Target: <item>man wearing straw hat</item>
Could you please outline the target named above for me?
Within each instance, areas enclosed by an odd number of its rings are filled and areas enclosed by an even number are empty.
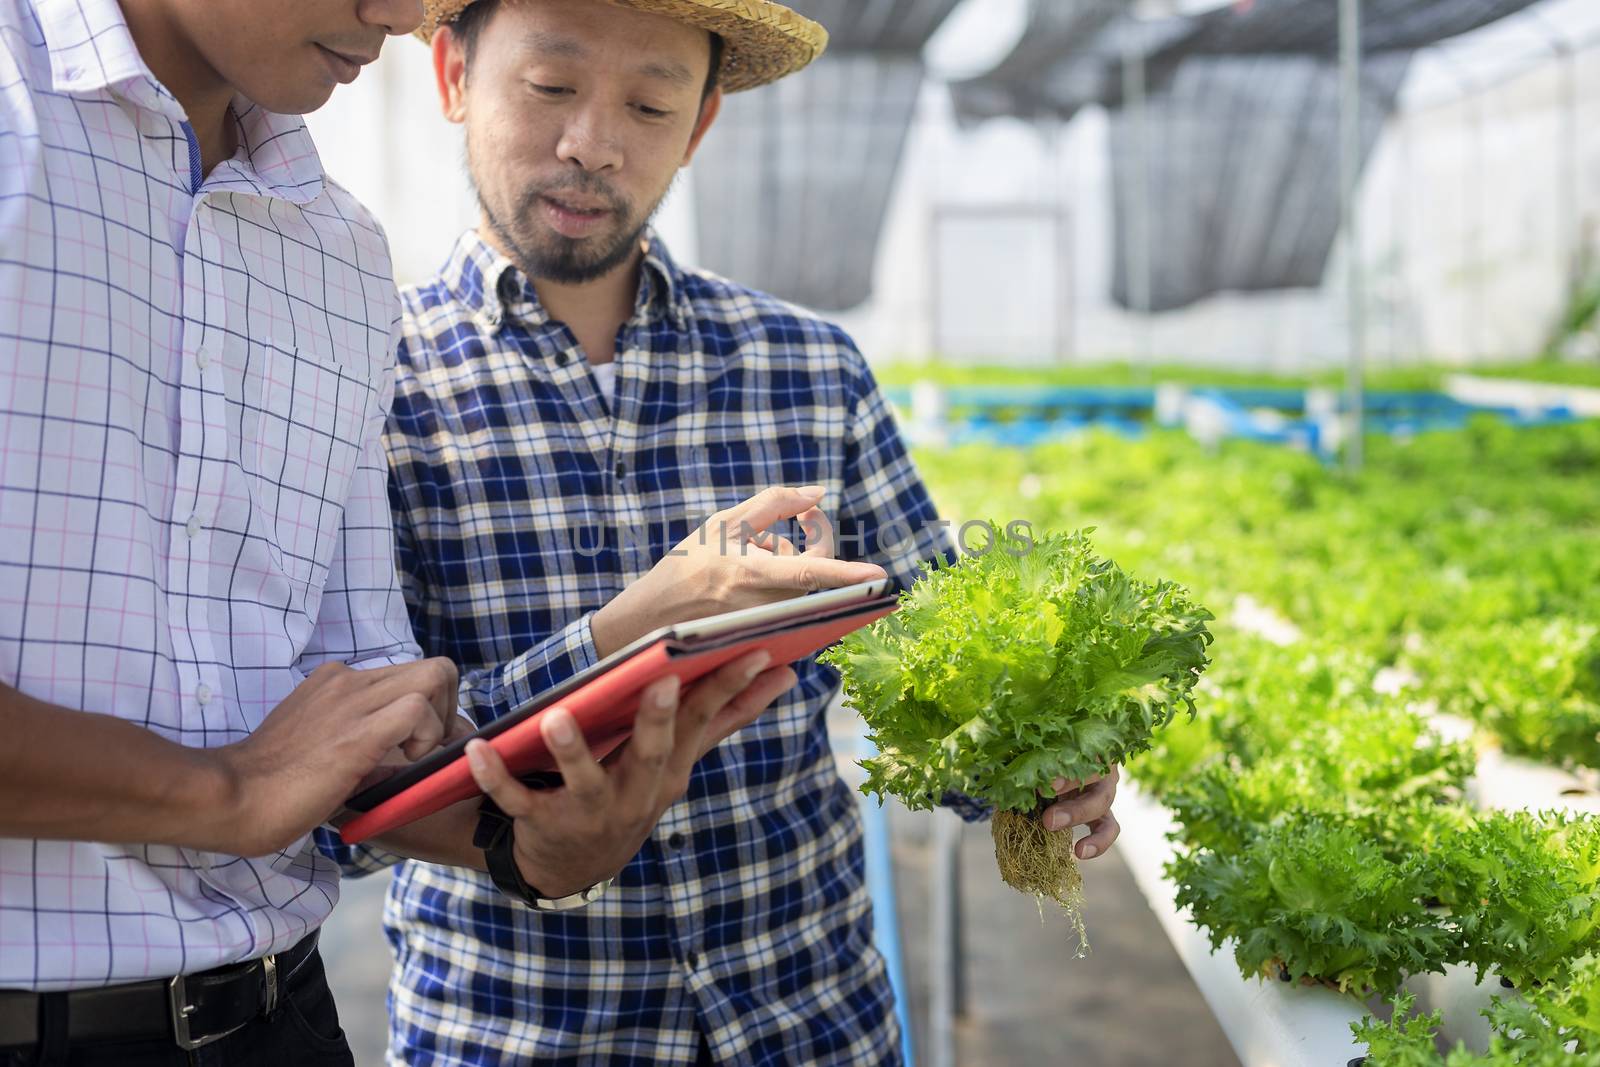
[[[792,594],[847,577],[833,553],[908,585],[922,563],[947,553],[948,541],[865,362],[843,331],[783,302],[676,263],[647,222],[715,119],[724,92],[753,89],[804,68],[826,45],[823,28],[767,0],[432,0],[424,24],[445,116],[465,125],[468,166],[482,212],[432,281],[407,291],[395,412],[387,433],[401,581],[421,645],[463,666],[463,706],[487,721],[660,624]],[[671,806],[606,892],[582,910],[555,910],[548,898],[574,890],[575,874],[500,837],[520,881],[407,863],[393,881],[385,919],[397,960],[391,1000],[391,1061],[412,1064],[882,1064],[900,1061],[900,1039],[884,962],[874,947],[856,801],[837,771],[824,720],[838,677],[813,661],[800,662],[796,689],[694,765],[684,800]],[[1058,804],[1052,824],[1091,823],[1079,856],[1103,852],[1117,833],[1109,808],[1114,779]],[[519,813],[539,799],[490,760],[480,775],[500,808]],[[752,535],[735,553],[708,552],[695,530],[743,524]],[[764,532],[794,518],[805,528],[805,545]]]

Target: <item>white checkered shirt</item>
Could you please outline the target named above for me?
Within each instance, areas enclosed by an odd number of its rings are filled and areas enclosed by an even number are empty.
[[[243,739],[319,663],[334,660],[369,666],[417,656],[395,580],[380,433],[390,403],[398,307],[386,242],[376,223],[347,193],[326,179],[304,123],[234,100],[240,150],[200,182],[199,153],[182,108],[143,65],[115,0],[0,0],[0,428],[0,681],[48,703],[121,717],[187,746],[219,746]],[[0,839],[0,988],[66,989],[190,972],[287,948],[326,918],[337,897],[337,868],[306,842],[252,861],[173,848]]]

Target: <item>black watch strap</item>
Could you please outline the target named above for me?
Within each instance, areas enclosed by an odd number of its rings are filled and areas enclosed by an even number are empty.
[[[548,899],[525,880],[515,857],[514,821],[486,794],[480,807],[480,816],[474,835],[474,845],[484,851],[486,867],[496,887],[505,895],[538,911],[562,911],[585,906],[602,895],[611,883],[610,878],[564,898]],[[520,779],[524,784],[536,789],[550,788],[561,784],[560,775],[552,773],[535,773]]]
[[[503,894],[536,909],[542,896],[522,875],[514,854],[514,822],[491,797],[485,795],[482,801],[478,823],[475,831],[473,845],[484,852],[487,871],[496,886]]]

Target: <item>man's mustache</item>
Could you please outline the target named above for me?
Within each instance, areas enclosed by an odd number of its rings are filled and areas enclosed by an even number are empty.
[[[559,199],[562,193],[572,193],[603,200],[608,210],[618,217],[624,219],[632,217],[632,203],[616,192],[600,179],[585,175],[527,188],[519,204],[518,215],[526,215],[532,211],[541,198]]]

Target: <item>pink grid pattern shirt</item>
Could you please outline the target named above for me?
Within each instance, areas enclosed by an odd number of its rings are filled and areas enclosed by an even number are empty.
[[[319,663],[335,660],[368,667],[417,657],[394,572],[380,433],[391,401],[398,303],[382,231],[350,195],[327,179],[303,122],[234,101],[240,150],[201,182],[198,149],[182,108],[143,65],[115,0],[0,0],[0,682],[56,705],[117,716],[187,746],[219,746],[242,740]],[[306,840],[279,854],[250,859],[173,848],[0,839],[0,988],[65,989],[187,973],[287,948],[324,920],[337,899],[338,869]]]

